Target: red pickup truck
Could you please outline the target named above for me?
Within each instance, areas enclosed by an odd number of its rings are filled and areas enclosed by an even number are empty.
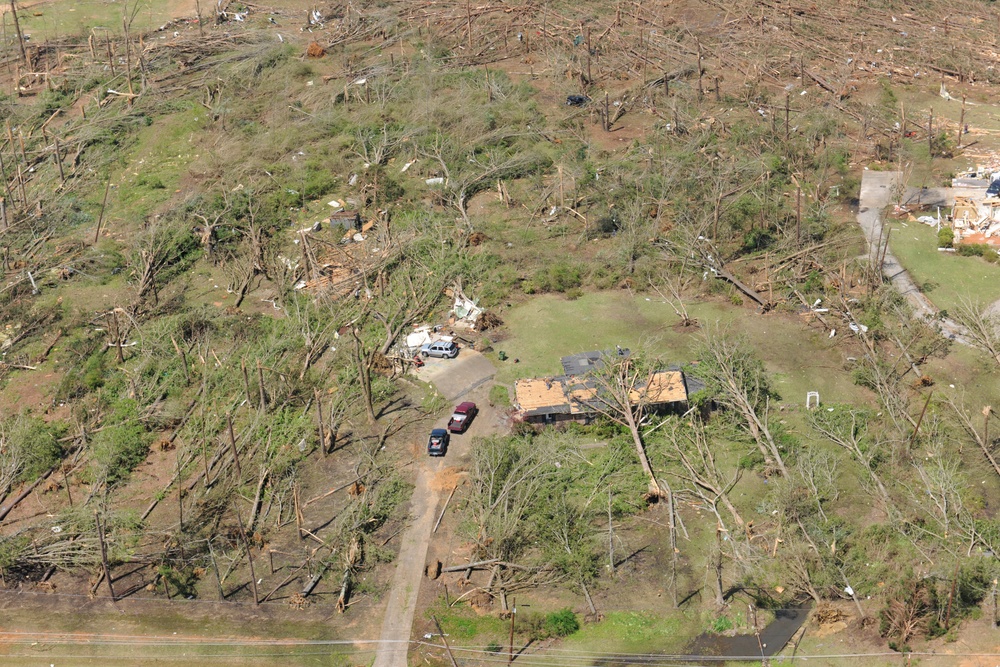
[[[464,433],[467,429],[478,412],[477,405],[473,402],[464,402],[455,407],[453,414],[449,420],[447,427],[450,432],[455,433]]]

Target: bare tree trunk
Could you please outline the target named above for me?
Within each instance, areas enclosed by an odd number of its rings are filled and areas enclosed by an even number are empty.
[[[722,535],[723,527],[718,523],[716,534],[716,546],[713,556],[713,563],[714,575],[712,578],[713,587],[715,595],[715,603],[717,607],[722,608],[725,604],[724,592],[722,579],[723,569]]]
[[[649,462],[634,415],[631,411],[626,410],[624,412],[629,430],[636,448],[636,452],[641,464],[642,468],[649,478],[649,484],[650,492],[658,497],[662,497],[663,493]]]
[[[356,367],[358,374],[367,417],[369,424],[375,424],[377,419],[374,410],[372,386],[371,385],[371,373],[370,358],[365,355],[359,333],[356,327],[351,327],[352,335],[354,339],[354,354]]]
[[[30,69],[30,63],[26,51],[23,34],[20,27],[15,0],[11,0],[10,5],[15,29],[19,42],[22,59],[24,62],[26,68]]]

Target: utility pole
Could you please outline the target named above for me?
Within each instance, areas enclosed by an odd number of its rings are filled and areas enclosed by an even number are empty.
[[[962,143],[962,139],[964,127],[964,121],[966,110],[966,95],[963,95],[962,101],[962,105],[958,130],[957,137],[956,147],[961,149]]]
[[[797,245],[801,245],[801,186],[797,186],[796,195],[796,239]]]
[[[991,627],[996,630],[997,626],[997,592],[998,580],[994,578],[991,594],[992,602],[992,606]]]
[[[514,656],[513,648],[514,634],[514,627],[516,612],[516,597],[512,599],[511,616],[510,633],[509,652],[508,667],[512,664]]]
[[[252,553],[252,546],[250,542],[243,523],[238,508],[234,508],[234,512],[238,520],[238,524],[243,543],[246,549],[251,577],[251,584],[255,605],[259,605],[260,601]]]
[[[928,140],[929,158],[932,159],[933,157],[933,108],[930,108],[929,114],[928,129]]]
[[[233,430],[231,413],[227,413],[227,426],[230,444],[234,458],[235,465],[238,477],[242,480],[242,473],[238,450],[235,439]]]
[[[761,656],[761,661],[762,665],[767,665],[768,662],[764,654],[764,647],[760,635],[757,616],[757,611],[753,604],[749,604],[749,610],[751,615],[754,628],[754,633],[757,640]]]
[[[435,616],[431,616],[444,644],[450,660],[452,667],[458,667],[458,664],[450,648],[445,634],[442,629],[438,620]]]
[[[100,213],[95,232],[94,242],[95,246],[99,241],[101,229],[106,208],[108,195],[110,187],[110,175],[109,177],[106,186],[102,202],[101,212]]]
[[[318,427],[318,432],[321,450],[324,457],[328,455],[323,419],[323,410],[320,392],[317,388],[315,395],[317,405]]]
[[[104,527],[101,521],[99,513],[95,511],[95,519],[100,545],[102,564],[104,574],[108,587],[112,602],[116,602],[116,597],[114,592],[112,578],[110,570],[105,539]]]

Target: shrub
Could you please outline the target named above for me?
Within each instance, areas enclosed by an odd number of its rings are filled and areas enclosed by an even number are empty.
[[[808,276],[803,284],[802,289],[803,293],[810,294],[823,292],[824,285],[823,278],[819,271],[815,270],[809,272]]]
[[[545,621],[545,628],[551,636],[558,637],[563,637],[574,633],[579,630],[580,625],[575,613],[570,609],[566,608],[547,615]]]
[[[621,222],[616,212],[612,212],[610,215],[599,218],[595,223],[594,229],[591,234],[592,237],[609,236],[613,235],[621,226]]]
[[[18,452],[23,462],[19,479],[28,481],[33,480],[55,466],[63,454],[63,447],[59,440],[66,430],[58,424],[49,424],[37,417],[21,416],[14,419],[5,430],[7,445]]]
[[[90,356],[84,366],[82,376],[82,384],[88,390],[92,391],[103,386],[105,381],[106,371],[104,350],[102,349]]]
[[[980,257],[989,263],[997,263],[998,259],[998,254],[993,248],[986,244],[961,244],[955,249],[958,254],[964,256],[975,256]]]
[[[960,244],[956,249],[957,254],[964,256],[976,256],[981,257],[990,248],[983,244]]]
[[[952,248],[954,243],[954,232],[951,228],[943,227],[938,232],[937,236],[938,238],[938,247],[943,248]]]
[[[535,289],[540,292],[563,292],[582,286],[582,275],[579,267],[563,262],[556,262],[538,271],[532,282]]]
[[[130,472],[144,460],[149,450],[149,440],[148,435],[139,420],[138,406],[135,400],[126,399],[119,402],[105,420],[102,429],[95,435],[92,445],[92,454],[99,474],[104,476],[108,485],[113,485],[127,478]]]
[[[422,410],[428,414],[434,414],[442,410],[446,407],[447,403],[446,399],[436,391],[433,391],[425,395],[422,401]]]
[[[575,614],[572,610],[567,608],[545,615],[533,612],[524,614],[517,614],[517,624],[521,631],[527,634],[534,640],[541,640],[553,637],[564,637],[577,631],[580,626]]]
[[[166,186],[158,175],[148,175],[144,173],[137,178],[136,183],[139,186],[145,186],[151,189],[165,189]]]
[[[732,620],[728,616],[722,615],[712,621],[710,628],[713,633],[720,634],[733,629],[734,625]]]

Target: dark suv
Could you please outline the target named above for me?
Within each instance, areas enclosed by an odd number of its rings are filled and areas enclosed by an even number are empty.
[[[1000,196],[1000,178],[992,181],[988,187],[986,193],[986,197],[996,197]]]
[[[433,429],[429,437],[427,450],[430,456],[445,456],[448,447],[450,438],[448,431],[444,429]]]

